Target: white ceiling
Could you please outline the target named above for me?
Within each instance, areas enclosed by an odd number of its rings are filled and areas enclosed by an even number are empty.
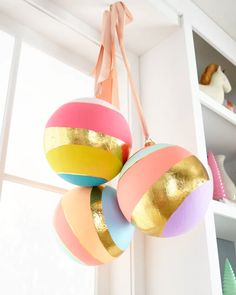
[[[223,0],[225,1],[219,0],[192,0],[192,1],[213,20],[227,33],[235,40],[236,40],[236,1],[234,0]]]
[[[160,0],[126,0],[125,2],[127,6],[132,13],[134,18],[133,22],[128,25],[125,30],[125,42],[129,50],[138,55],[142,54],[149,49],[156,45],[165,38],[173,31],[174,31],[179,23],[178,16],[174,10],[172,12],[170,7],[169,15],[166,15],[166,8],[162,11],[164,1]],[[63,9],[75,17],[78,18],[96,30],[100,31],[102,20],[103,10],[109,9],[109,5],[115,2],[114,0],[64,0],[47,0],[47,1],[56,5]]]
[[[134,16],[134,22],[128,26],[126,30],[128,36],[132,36],[133,47],[130,43],[128,47],[134,52],[140,54],[144,52],[148,48],[150,49],[156,42],[155,38],[149,38],[154,35],[155,35],[157,39],[162,39],[165,35],[163,28],[166,24],[163,15],[157,13],[157,11],[152,4],[156,1],[156,3],[166,2],[165,1],[159,0],[149,1],[151,0],[126,0],[125,2],[132,12]],[[100,28],[103,11],[115,0],[65,0],[49,0],[67,11],[90,25],[97,30]],[[221,27],[225,31],[233,38],[236,40],[236,0],[191,0]],[[158,26],[162,26],[162,30],[158,30]],[[137,28],[140,28],[139,34],[137,34]],[[140,45],[140,35],[143,39]],[[141,49],[137,52],[137,47]]]
[[[24,40],[34,44],[38,39],[36,35],[46,38],[48,45],[54,53],[56,49],[52,49],[53,45],[59,45],[58,50],[64,58],[66,54],[69,60],[73,53],[73,60],[72,64],[75,64],[75,55],[79,55],[81,59],[77,64],[83,64],[85,68],[88,63],[94,64],[98,53],[100,40],[100,31],[103,13],[104,9],[109,9],[109,5],[115,2],[114,0],[0,0],[0,23],[8,23],[14,33],[17,30]],[[164,0],[126,0],[125,2],[132,13],[134,18],[133,22],[126,26],[125,33],[125,44],[128,52],[139,56],[154,47],[170,35],[180,27],[180,20],[179,16],[175,10],[167,5]],[[86,51],[80,49],[87,48]],[[69,50],[70,54],[65,53]],[[41,42],[38,42],[40,47]],[[87,71],[82,67],[85,72]]]

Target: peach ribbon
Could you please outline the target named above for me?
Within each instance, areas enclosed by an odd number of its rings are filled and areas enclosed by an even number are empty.
[[[103,99],[119,107],[118,89],[115,59],[115,32],[117,35],[118,41],[121,53],[127,73],[135,106],[137,110],[145,139],[146,141],[149,140],[149,134],[146,122],[144,116],[139,96],[133,79],[124,44],[123,35],[124,37],[124,26],[133,20],[132,14],[128,9],[123,2],[116,2],[110,6],[110,11],[105,11],[103,16],[102,37],[101,45],[97,63],[95,69],[95,96]]]
[[[95,97],[105,100],[119,108],[119,100],[118,91],[116,67],[115,58],[115,38],[114,34],[115,30],[112,27],[111,19],[111,15],[110,11],[105,11],[103,15],[102,33],[100,50],[96,66],[94,71],[95,77]]]

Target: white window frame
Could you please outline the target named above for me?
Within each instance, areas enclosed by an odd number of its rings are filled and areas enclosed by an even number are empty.
[[[91,70],[91,64],[94,64],[95,55],[94,60],[88,59],[85,63],[79,54],[75,54],[57,45],[53,40],[49,40],[38,33],[14,20],[10,17],[0,13],[0,30],[7,32],[15,38],[12,63],[10,71],[8,88],[0,140],[0,196],[2,185],[4,180],[29,186],[36,188],[63,194],[65,190],[59,187],[50,185],[13,175],[6,174],[4,171],[12,116],[20,55],[22,42],[26,42],[36,47],[83,72],[89,74]],[[144,237],[136,233],[134,241],[128,251],[120,258],[112,264],[96,267],[95,290],[95,295],[140,295],[145,295],[144,258]],[[141,138],[136,116],[131,107],[131,95],[129,89],[126,72],[121,60],[118,55],[117,62],[118,66],[119,88],[119,94],[121,99],[125,97],[129,99],[123,100],[121,104],[122,110],[129,122],[134,135],[133,138],[135,148],[140,145]],[[100,36],[91,28],[81,22],[80,30],[77,30],[78,36],[86,39],[86,42],[90,42],[93,47],[95,43],[98,50]],[[128,52],[131,68],[135,73],[134,75],[137,85],[139,85],[139,58]],[[40,13],[44,13],[48,18],[52,18],[52,11],[46,11],[42,8]],[[58,15],[58,22],[64,22],[57,10],[53,12]],[[75,30],[73,20],[70,25],[66,24],[70,30]],[[32,7],[32,9],[38,9],[38,7]],[[85,47],[83,53],[87,50]],[[79,20],[76,19],[78,25]]]

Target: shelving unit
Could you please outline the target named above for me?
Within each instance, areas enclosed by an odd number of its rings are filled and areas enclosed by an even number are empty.
[[[216,201],[212,201],[212,206],[214,214],[215,225],[216,231],[219,261],[220,266],[221,278],[223,278],[224,273],[224,269],[225,259],[228,258],[233,266],[234,270],[236,266],[236,205],[232,204],[224,203]]]
[[[214,213],[217,237],[222,239],[236,242],[236,203],[231,205],[226,203],[216,201],[212,200],[212,205]]]
[[[225,164],[225,170],[236,185],[236,114],[228,109],[223,105],[219,104],[215,100],[199,90],[198,95],[199,101],[201,105],[206,150],[211,151],[215,154],[222,154],[226,156]],[[235,245],[236,241],[236,204],[219,202],[212,200],[212,208],[214,216],[214,221],[218,250],[218,266],[220,262],[221,280],[223,275],[224,261],[228,256],[235,265],[236,257]],[[212,42],[207,42],[207,37],[203,38],[194,32],[193,37],[195,51],[198,81],[199,81],[202,73],[207,65],[213,63],[220,65],[224,69],[226,69],[226,74],[232,86],[232,90],[229,94],[225,94],[225,98],[231,100],[236,105],[236,60],[233,56],[229,56]]]
[[[234,102],[235,105],[236,103],[236,67],[234,63],[232,58],[227,56],[223,51],[221,51],[213,45],[209,43],[196,33],[194,31],[193,34],[194,44],[196,56],[197,68],[198,80],[200,80],[201,75],[206,67],[208,65],[212,63],[216,64],[221,66],[222,70],[224,70],[227,77],[228,78],[232,88],[231,92],[225,95],[225,98],[230,100]]]
[[[200,92],[200,96],[199,94],[201,104],[203,105],[213,112],[214,112],[219,115],[219,121],[224,120],[226,120],[236,126],[236,113],[234,113],[226,108],[225,106],[221,105],[215,101],[210,97],[203,92],[199,90]],[[223,124],[224,124],[224,122],[220,122]]]
[[[225,165],[226,170],[234,182],[236,183],[236,120],[236,114],[229,110],[224,106],[219,104],[206,94],[199,90],[199,99],[202,107],[202,111],[204,128],[206,149],[212,151],[216,154],[223,154],[226,156]],[[201,75],[207,65],[213,63],[220,65],[226,72],[226,74],[231,84],[232,88],[231,93],[225,94],[225,98],[232,100],[236,105],[236,62],[235,57],[229,56],[223,51],[211,42],[207,42],[203,37],[194,32],[193,35],[196,59],[198,80],[200,80]]]
[[[211,150],[215,154],[222,154],[226,155],[225,167],[228,173],[236,184],[236,119],[236,114],[232,112],[222,105],[216,102],[210,97],[205,94],[199,90],[199,96],[202,107],[203,120],[206,146],[207,150]]]

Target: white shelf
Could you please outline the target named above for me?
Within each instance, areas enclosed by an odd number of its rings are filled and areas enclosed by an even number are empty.
[[[236,203],[235,205],[231,205],[216,201],[212,201],[213,210],[215,219],[216,233],[218,238],[219,238],[236,242]]]
[[[235,125],[236,125],[236,114],[227,109],[226,107],[218,103],[213,99],[201,91],[199,89],[200,93],[200,101],[202,105],[206,106],[206,107],[220,116],[224,119]]]
[[[202,107],[203,120],[204,126],[204,130],[207,150],[211,150],[215,154],[222,154],[226,155],[226,159],[227,171],[229,168],[231,176],[236,183],[236,172],[235,168],[236,150],[236,114],[232,112],[225,107],[221,105],[216,102],[210,97],[205,94],[199,90],[199,97]]]

